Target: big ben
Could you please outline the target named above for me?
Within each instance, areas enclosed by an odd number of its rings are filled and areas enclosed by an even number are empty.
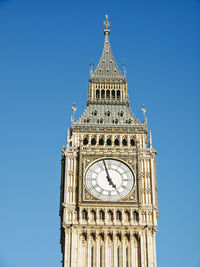
[[[127,82],[125,70],[121,71],[117,65],[112,53],[110,42],[110,25],[107,15],[104,24],[104,34],[105,38],[103,50],[100,60],[95,70],[91,66],[89,82],[87,106],[81,117],[77,121],[72,117],[71,126],[67,133],[67,144],[62,150],[62,160],[60,206],[62,263],[62,267],[156,267],[156,237],[158,213],[157,200],[156,169],[156,151],[152,146],[151,132],[147,128],[146,121],[141,122],[136,119],[129,106],[129,100],[127,94]],[[143,110],[145,115],[145,106]]]

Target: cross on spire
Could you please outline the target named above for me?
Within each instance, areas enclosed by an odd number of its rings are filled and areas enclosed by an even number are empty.
[[[105,15],[105,19],[107,19],[103,22],[103,26],[105,26],[104,32],[109,32],[110,30],[111,24],[108,20],[108,15]]]

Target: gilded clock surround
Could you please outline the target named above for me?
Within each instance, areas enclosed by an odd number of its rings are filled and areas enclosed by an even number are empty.
[[[96,156],[96,157],[92,155],[86,155],[82,160],[83,164],[82,183],[81,187],[82,189],[82,201],[87,201],[91,202],[93,201],[102,203],[102,201],[104,202],[108,202],[109,203],[111,201],[105,201],[99,199],[92,196],[88,191],[86,185],[85,187],[84,179],[87,169],[94,163],[99,161],[99,155]],[[117,157],[113,156],[114,157],[108,156],[101,157],[101,159],[116,159],[122,162],[128,166],[131,170],[133,173],[135,178],[136,169],[136,159],[134,160],[130,160],[130,158],[123,157],[122,155],[120,158],[118,154]],[[126,197],[124,197],[119,201],[123,202],[132,202],[137,201],[137,180],[135,179],[134,184],[131,190]],[[117,201],[112,201],[112,203],[115,202],[119,202]]]
[[[88,99],[85,111],[78,120],[73,119],[76,107],[72,107],[73,113],[70,129],[67,133],[67,145],[62,149],[60,199],[61,238],[62,266],[66,267],[156,267],[156,243],[155,239],[157,228],[158,209],[157,200],[156,167],[156,161],[155,157],[157,152],[153,149],[151,133],[147,128],[146,122],[139,122],[130,109],[127,94],[127,83],[125,66],[122,73],[119,69],[112,54],[109,38],[110,32],[110,25],[106,16],[104,33],[105,39],[102,55],[95,71],[91,63],[88,93]],[[133,172],[135,181],[131,191],[127,196],[117,201],[103,201],[92,196],[85,186],[84,181],[84,176],[89,166],[100,159],[116,159],[127,165]],[[147,110],[143,107],[144,115]]]

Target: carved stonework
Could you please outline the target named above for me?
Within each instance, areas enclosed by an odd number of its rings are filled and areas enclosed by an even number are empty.
[[[97,200],[86,190],[88,189],[84,188],[84,199],[87,200]]]
[[[84,164],[85,170],[88,166],[92,161],[92,159],[90,158],[85,158],[84,160]]]
[[[125,200],[132,201],[136,202],[137,201],[137,197],[136,188],[134,188],[127,198],[123,199]]]

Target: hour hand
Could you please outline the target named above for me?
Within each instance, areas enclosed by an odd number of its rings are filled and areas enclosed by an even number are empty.
[[[110,179],[109,173],[105,162],[103,159],[103,163],[106,171],[107,176],[106,177],[109,183],[109,185],[110,185],[114,188],[116,189],[116,185],[114,185],[114,182],[113,184],[111,177]]]

